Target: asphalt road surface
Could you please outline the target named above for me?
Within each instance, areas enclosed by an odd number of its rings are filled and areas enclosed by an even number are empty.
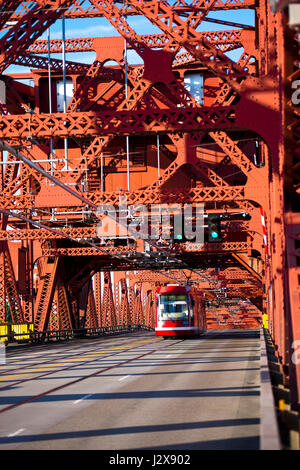
[[[144,332],[56,344],[7,348],[6,363],[0,366],[0,449],[41,450],[129,450],[152,449],[185,450],[259,450],[260,406],[260,351],[259,330],[211,330],[199,338],[182,340],[178,339],[164,340],[155,336],[153,332]]]

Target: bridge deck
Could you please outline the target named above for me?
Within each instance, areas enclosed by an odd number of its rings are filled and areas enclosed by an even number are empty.
[[[152,332],[142,332],[114,337],[32,347],[8,348],[6,364],[0,366],[0,411],[1,415],[0,434],[0,449],[155,449],[184,450],[195,449],[233,449],[254,450],[260,448],[261,411],[261,342],[259,330],[219,330],[208,332],[199,339],[175,340],[163,340],[154,336]]]

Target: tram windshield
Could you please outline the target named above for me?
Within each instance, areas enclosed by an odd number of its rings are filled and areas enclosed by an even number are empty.
[[[158,320],[188,320],[188,310],[187,295],[159,295],[159,309]]]

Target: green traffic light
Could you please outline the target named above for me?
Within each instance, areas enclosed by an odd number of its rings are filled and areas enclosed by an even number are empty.
[[[208,214],[208,242],[219,242],[221,239],[221,231],[220,216],[217,214]]]

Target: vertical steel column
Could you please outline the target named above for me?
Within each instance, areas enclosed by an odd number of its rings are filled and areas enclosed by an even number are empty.
[[[127,170],[127,189],[129,192],[130,188],[130,177],[129,158],[129,153],[130,149],[129,144],[129,137],[127,134],[126,139],[126,150]],[[125,59],[125,92],[126,100],[128,97],[128,82],[127,63],[127,42],[125,38],[125,51],[124,55]]]
[[[300,412],[300,357],[299,353],[300,337],[300,272],[299,259],[300,251],[299,247],[300,229],[299,186],[299,117],[297,100],[291,99],[296,79],[299,75],[299,52],[300,46],[298,32],[290,27],[287,11],[282,14],[284,32],[282,40],[283,44],[279,50],[284,67],[284,82],[286,86],[283,107],[285,111],[284,120],[284,166],[285,212],[282,218],[284,222],[285,236],[285,250],[284,254],[285,270],[285,293],[286,329],[288,333],[288,341],[289,365],[288,370],[292,409]]]
[[[53,111],[52,106],[52,93],[51,72],[51,62],[50,41],[50,28],[49,26],[47,34],[48,38],[48,75],[49,95],[49,112],[51,115]],[[51,136],[50,141],[50,159],[51,163],[50,168],[51,166],[51,174],[53,177],[53,169],[54,171],[53,164],[53,153],[54,155],[53,148],[53,139]]]
[[[4,242],[1,242],[0,245],[0,323],[4,323],[7,321],[6,314],[6,296],[5,275],[5,259]]]
[[[160,177],[160,137],[161,136],[157,135],[157,157],[158,173],[158,180]]]
[[[62,19],[62,50],[63,72],[63,77],[64,99],[64,113],[68,112],[67,111],[67,107],[66,86],[66,62],[65,41],[65,16],[63,12]],[[69,170],[68,153],[68,139],[64,138],[65,163],[63,170],[67,171]]]
[[[96,311],[97,323],[99,327],[103,326],[102,311],[102,305],[101,284],[101,272],[97,272],[94,276],[94,287],[95,305]]]
[[[101,161],[100,166],[101,164],[100,168],[101,174],[100,173],[101,188],[101,192],[105,191],[104,190],[104,186],[103,173],[103,152],[101,152],[100,161]]]

